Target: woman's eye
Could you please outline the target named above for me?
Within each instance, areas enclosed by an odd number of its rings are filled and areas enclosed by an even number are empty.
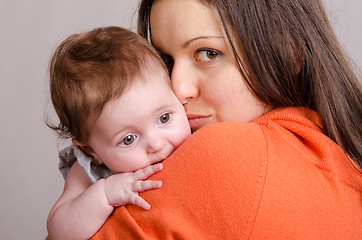
[[[210,49],[199,49],[195,54],[195,61],[198,62],[207,62],[215,59],[217,56],[222,54],[222,53],[216,50]]]
[[[136,135],[129,135],[127,136],[121,141],[119,145],[125,145],[127,146],[133,144],[137,137]]]
[[[162,115],[159,119],[159,121],[163,124],[165,124],[170,121],[170,113],[166,113]]]

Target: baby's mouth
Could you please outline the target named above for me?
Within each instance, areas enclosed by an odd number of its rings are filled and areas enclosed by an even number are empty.
[[[171,152],[164,151],[163,153],[158,156],[158,157],[160,160],[152,164],[153,165],[157,164],[162,163],[173,153]],[[154,159],[155,160],[158,158]]]
[[[150,165],[154,165],[162,163],[165,159],[162,160],[158,162],[156,162]]]

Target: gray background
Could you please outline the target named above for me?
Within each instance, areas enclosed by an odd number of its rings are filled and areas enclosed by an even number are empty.
[[[0,110],[1,114],[0,123],[0,156],[1,160],[0,177],[0,239],[44,239],[46,235],[46,218],[51,207],[62,191],[63,180],[57,169],[57,152],[64,144],[57,141],[56,135],[44,125],[45,113],[51,113],[47,86],[47,68],[50,55],[60,41],[69,34],[86,30],[95,27],[110,25],[117,25],[135,30],[135,16],[138,0],[0,0]],[[355,68],[361,77],[362,61],[362,30],[361,26],[362,18],[362,0],[325,0],[330,19],[342,44],[356,64]]]

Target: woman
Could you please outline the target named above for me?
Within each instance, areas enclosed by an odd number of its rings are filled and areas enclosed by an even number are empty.
[[[361,85],[349,66],[328,22],[321,1],[309,0],[250,1],[234,0],[163,0],[149,1],[143,0],[140,5],[139,18],[139,32],[150,40],[163,56],[169,67],[174,91],[186,110],[191,127],[195,133],[164,162],[165,170],[155,176],[165,184],[161,190],[148,192],[141,195],[154,206],[148,213],[132,207],[117,209],[94,238],[151,239],[359,239],[362,233],[362,174],[361,169],[362,133],[360,121],[362,116]]]

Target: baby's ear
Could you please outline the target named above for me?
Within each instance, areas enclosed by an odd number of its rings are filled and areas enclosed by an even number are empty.
[[[92,148],[81,142],[74,138],[73,137],[72,142],[73,144],[78,147],[90,157],[91,157],[93,161],[96,165],[100,165],[104,163],[101,160],[93,150]]]
[[[83,150],[86,154],[90,155],[95,152],[90,148],[90,147],[74,138],[73,137],[72,142],[73,144]]]

